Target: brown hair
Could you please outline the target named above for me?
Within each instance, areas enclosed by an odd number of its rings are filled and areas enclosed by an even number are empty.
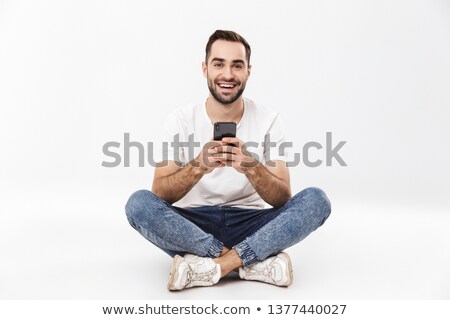
[[[250,65],[251,48],[247,41],[241,36],[235,32],[234,31],[222,30],[217,30],[210,36],[205,49],[206,53],[205,63],[207,63],[209,56],[210,56],[211,48],[214,42],[218,40],[224,40],[234,42],[239,42],[243,44],[245,48],[246,52],[246,57],[248,65]]]

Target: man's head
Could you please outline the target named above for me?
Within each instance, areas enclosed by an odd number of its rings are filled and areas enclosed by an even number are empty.
[[[205,61],[202,66],[204,75],[207,79],[209,91],[214,98],[219,102],[223,104],[230,104],[236,101],[242,94],[245,88],[248,77],[249,77],[251,68],[250,61],[251,50],[249,45],[243,37],[232,31],[216,30],[210,37],[206,47],[206,56]]]
[[[251,48],[247,41],[241,36],[235,32],[234,31],[220,30],[216,30],[210,37],[206,46],[206,55],[205,62],[207,62],[211,54],[211,48],[214,42],[218,40],[223,40],[231,42],[241,43],[244,46],[245,50],[247,65],[250,65]]]

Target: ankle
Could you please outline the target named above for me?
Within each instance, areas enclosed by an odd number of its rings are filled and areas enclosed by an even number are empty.
[[[219,257],[221,257],[228,253],[231,249],[227,248],[228,247],[223,247],[223,249]]]
[[[224,255],[217,258],[213,259],[214,262],[220,265],[222,273],[221,272],[221,277],[223,277],[234,270],[238,270],[239,268],[243,266],[242,262],[239,256],[235,250],[230,250],[229,252]]]

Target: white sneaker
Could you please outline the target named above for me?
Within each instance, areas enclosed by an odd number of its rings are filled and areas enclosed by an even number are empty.
[[[197,286],[211,286],[215,284],[220,280],[221,274],[221,270],[220,265],[215,263],[211,258],[203,258],[191,254],[187,254],[183,257],[176,255],[173,260],[171,272],[168,283],[168,290],[180,290]]]
[[[287,253],[282,252],[277,255],[266,259],[260,262],[255,263],[243,268],[239,268],[239,275],[241,279],[259,281],[268,283],[273,284],[279,286],[288,286],[292,283],[293,279],[293,275],[292,266],[290,259]]]

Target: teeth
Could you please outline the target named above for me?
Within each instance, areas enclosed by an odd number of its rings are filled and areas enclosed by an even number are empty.
[[[235,85],[231,85],[219,84],[220,87],[225,88],[233,88],[234,86]]]

